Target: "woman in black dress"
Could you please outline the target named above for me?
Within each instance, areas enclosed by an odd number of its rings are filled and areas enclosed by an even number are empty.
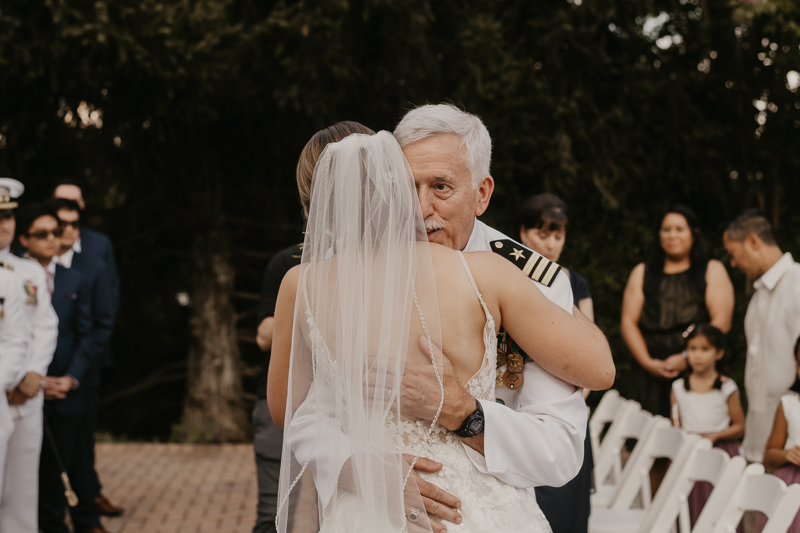
[[[630,372],[629,393],[631,398],[639,402],[644,410],[666,417],[670,417],[670,398],[671,382],[687,367],[684,352],[686,336],[700,323],[710,323],[726,333],[730,330],[734,303],[733,287],[725,267],[718,261],[708,259],[700,236],[698,218],[688,207],[677,205],[666,211],[657,230],[657,243],[648,261],[637,265],[631,273],[624,293],[621,323],[621,332],[636,361]]]
[[[593,456],[587,427],[587,432],[584,447],[584,461],[580,471],[574,479],[562,487],[535,487],[536,497],[540,507],[548,520],[554,533],[587,533],[590,510],[590,495],[592,487]],[[557,262],[564,247],[568,222],[565,203],[557,196],[546,192],[529,198],[523,205],[518,216],[520,239],[524,245],[543,255],[547,259]],[[573,294],[574,305],[591,320],[594,321],[593,305],[588,282],[575,271],[564,269],[569,277]]]

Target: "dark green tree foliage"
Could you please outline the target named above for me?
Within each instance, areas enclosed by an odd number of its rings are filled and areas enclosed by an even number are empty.
[[[776,225],[781,246],[800,256],[800,213],[790,201],[800,193],[800,97],[787,84],[787,72],[800,70],[800,6],[792,0],[762,0],[752,5],[735,0],[559,1],[342,0],[285,2],[240,0],[48,1],[42,3],[8,0],[0,8],[0,173],[24,181],[27,201],[44,196],[54,175],[74,175],[86,180],[89,225],[107,231],[115,242],[123,282],[121,309],[113,345],[116,364],[105,380],[102,426],[120,435],[167,438],[174,423],[177,437],[199,440],[238,440],[247,437],[246,411],[262,356],[252,342],[260,277],[272,252],[301,239],[302,221],[296,200],[294,170],[301,147],[315,131],[338,120],[355,119],[375,129],[391,129],[406,109],[427,102],[451,101],[483,117],[494,139],[493,173],[497,187],[485,220],[514,235],[513,216],[523,197],[546,190],[560,194],[572,208],[568,246],[561,262],[585,275],[592,285],[598,322],[610,338],[618,365],[618,386],[624,394],[630,357],[617,328],[622,290],[632,267],[648,255],[659,213],[671,203],[684,202],[699,212],[712,255],[722,258],[720,225],[746,206],[762,207]],[[733,274],[738,290],[729,371],[740,380],[744,361],[742,321],[747,299],[743,277]]]

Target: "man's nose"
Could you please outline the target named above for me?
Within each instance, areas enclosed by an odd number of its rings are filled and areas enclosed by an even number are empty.
[[[425,187],[421,187],[418,189],[418,193],[421,209],[423,220],[434,214],[433,203],[429,193]]]

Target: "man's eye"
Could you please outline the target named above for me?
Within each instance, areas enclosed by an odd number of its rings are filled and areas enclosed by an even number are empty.
[[[439,183],[441,184],[437,184],[434,186],[437,191],[446,191],[450,187],[445,184]]]

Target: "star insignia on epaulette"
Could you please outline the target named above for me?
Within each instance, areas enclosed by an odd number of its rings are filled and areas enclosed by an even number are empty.
[[[4,261],[0,261],[0,268],[4,268],[10,271],[14,271],[14,267],[12,264],[3,262]]]
[[[528,277],[537,282],[548,287],[552,285],[561,269],[559,265],[547,259],[540,254],[510,239],[502,239],[500,240],[490,241],[490,249],[495,253],[505,258],[510,261]],[[519,259],[525,260],[519,263]],[[510,249],[514,251],[506,251]]]

